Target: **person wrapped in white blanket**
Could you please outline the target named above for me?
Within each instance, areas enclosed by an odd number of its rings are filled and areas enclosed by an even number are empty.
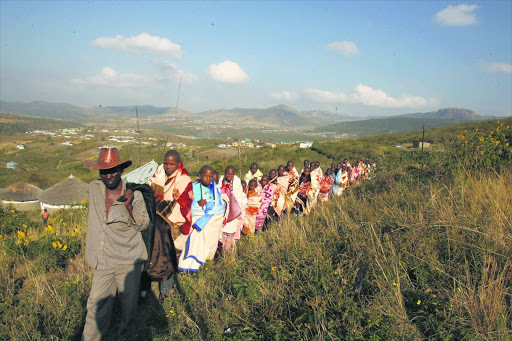
[[[186,242],[185,248],[180,256],[178,267],[180,271],[184,271],[193,272],[197,271],[202,264],[215,256],[217,249],[219,237],[226,220],[226,216],[228,211],[229,199],[226,194],[222,194],[220,189],[213,180],[213,171],[212,167],[208,165],[204,165],[199,172],[200,179],[193,184],[194,199],[192,203],[191,214],[192,212],[192,232],[190,233]]]

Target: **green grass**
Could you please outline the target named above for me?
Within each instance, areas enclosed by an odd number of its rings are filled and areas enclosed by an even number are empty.
[[[461,126],[451,138],[441,130],[437,131],[440,147],[423,153],[395,148],[396,136],[382,136],[375,140],[338,141],[322,146],[322,155],[313,150],[300,150],[293,146],[275,150],[258,149],[247,154],[247,160],[259,161],[265,169],[289,159],[317,159],[326,163],[330,152],[335,159],[361,151],[357,157],[367,155],[377,161],[377,170],[372,179],[347,190],[342,197],[318,206],[308,217],[291,216],[253,238],[243,238],[232,253],[226,255],[215,264],[208,263],[195,275],[180,274],[176,290],[161,306],[153,296],[139,304],[138,316],[129,333],[129,340],[216,340],[227,338],[238,340],[411,340],[430,339],[453,340],[509,340],[512,336],[512,220],[512,161],[510,157],[511,130],[494,121],[485,133],[470,125]],[[87,210],[63,211],[52,216],[53,231],[44,231],[38,213],[12,212],[8,209],[0,211],[0,339],[78,339],[84,321],[85,303],[90,287],[91,273],[82,258]],[[56,239],[69,248],[52,246]],[[18,231],[28,231],[28,238],[19,235]]]

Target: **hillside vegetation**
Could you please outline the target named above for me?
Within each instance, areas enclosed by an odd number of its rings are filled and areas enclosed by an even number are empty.
[[[77,127],[81,126],[80,124],[72,121],[25,116],[16,114],[0,112],[0,133],[3,134],[22,133],[38,129],[39,130],[51,129],[68,128]]]
[[[390,117],[388,118],[378,118],[366,120],[341,122],[315,129],[318,132],[330,132],[338,134],[347,134],[350,136],[368,136],[420,130],[424,124],[426,128],[431,128],[450,125],[459,124],[460,120],[452,119],[416,118],[410,117]]]
[[[429,130],[430,138],[445,142],[441,147],[420,153],[383,145],[395,140],[395,135],[353,141],[329,142],[307,152],[288,150],[281,156],[270,150],[256,150],[247,157],[269,167],[287,159],[301,160],[305,158],[327,160],[327,154],[337,158],[359,153],[363,150],[378,163],[373,179],[349,188],[343,196],[316,207],[308,217],[291,216],[252,238],[243,238],[233,252],[226,255],[215,264],[208,263],[195,275],[180,274],[176,292],[159,305],[154,297],[139,304],[138,317],[130,331],[129,340],[216,340],[227,338],[238,340],[410,340],[431,339],[454,340],[509,340],[512,336],[512,223],[510,215],[512,211],[512,130],[509,122],[494,122],[488,129],[468,130],[467,126],[449,127],[458,131],[450,137]],[[51,217],[51,228],[42,228],[38,215],[2,208],[0,238],[0,339],[78,339],[84,322],[85,302],[90,288],[91,272],[82,263],[87,210],[83,209],[63,211]],[[218,168],[230,160],[218,160]]]

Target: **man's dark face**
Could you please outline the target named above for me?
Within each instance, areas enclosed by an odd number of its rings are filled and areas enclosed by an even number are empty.
[[[310,161],[308,160],[304,160],[304,168],[307,167],[311,166],[310,165]]]
[[[231,182],[234,178],[235,174],[235,170],[231,168],[230,168],[226,170],[224,176],[227,182]]]
[[[256,164],[252,164],[250,169],[252,174],[255,174],[256,173],[258,169],[258,165]]]
[[[283,176],[283,175],[286,170],[284,166],[283,167],[279,167],[278,170],[278,174],[279,176]]]
[[[203,186],[210,186],[208,185],[212,182],[214,174],[212,170],[210,169],[206,169],[200,175],[200,179]]]
[[[268,184],[269,180],[269,176],[268,175],[264,175],[264,177],[263,175],[260,181],[261,186],[264,187]]]
[[[272,179],[276,178],[277,174],[278,173],[274,170],[271,170],[269,173],[269,177]]]
[[[165,157],[164,160],[163,167],[167,176],[171,176],[178,168],[179,164],[179,160],[177,160],[177,158],[173,156],[167,156],[169,157]]]
[[[101,180],[105,185],[107,188],[111,190],[117,188],[121,180],[122,169],[119,167],[114,167],[114,168],[102,170],[99,171]]]

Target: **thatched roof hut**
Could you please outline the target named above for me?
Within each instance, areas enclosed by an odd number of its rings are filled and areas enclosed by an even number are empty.
[[[38,209],[40,205],[39,206],[38,196],[42,193],[42,189],[36,186],[23,182],[19,182],[11,185],[5,188],[0,190],[0,201],[3,206],[11,205],[18,210],[28,211]]]
[[[0,200],[5,201],[21,202],[32,201],[38,201],[38,196],[42,193],[42,189],[36,186],[23,182],[19,182],[11,185],[5,188],[0,190]]]
[[[57,206],[68,205],[71,203],[79,203],[83,200],[88,198],[88,185],[84,182],[78,179],[71,175],[71,176],[64,180],[50,187],[42,192],[39,196],[39,199],[43,205],[43,203],[49,205]]]

